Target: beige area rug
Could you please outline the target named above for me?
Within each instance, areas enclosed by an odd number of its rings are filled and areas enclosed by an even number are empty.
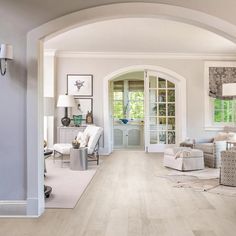
[[[75,207],[78,201],[94,176],[96,172],[97,166],[89,164],[89,169],[85,171],[74,171],[67,167],[61,168],[60,161],[56,161],[54,164],[52,159],[46,159],[46,165],[47,171],[45,179],[45,185],[48,185],[52,187],[52,192],[49,198],[45,198],[45,208],[69,208],[71,209]]]
[[[228,196],[236,197],[236,187],[234,187],[224,186],[219,184],[219,181],[220,169],[206,168],[204,170],[194,171],[182,172],[174,170],[171,170],[169,174],[161,176],[158,176],[158,177],[167,179],[172,182],[173,182],[173,187],[178,188],[190,188],[194,190],[195,191],[203,191],[216,194]]]

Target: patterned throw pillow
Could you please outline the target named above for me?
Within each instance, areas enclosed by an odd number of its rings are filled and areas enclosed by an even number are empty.
[[[228,139],[228,133],[223,132],[219,132],[214,138],[214,141],[227,141]]]

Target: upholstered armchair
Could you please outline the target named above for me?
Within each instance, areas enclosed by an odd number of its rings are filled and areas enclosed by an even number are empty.
[[[80,142],[81,143],[80,147],[87,147],[88,151],[87,161],[96,161],[98,166],[99,162],[99,152],[98,154],[99,148],[99,140],[102,134],[103,130],[103,128],[96,126],[92,125],[88,125],[84,131],[85,132],[80,132],[78,133],[77,138]],[[56,145],[55,143],[53,147],[54,151],[54,161],[56,156],[60,157],[62,161],[62,165],[63,165],[64,157],[70,155],[70,150],[72,147],[72,143],[57,143]],[[73,141],[72,139],[71,142]]]
[[[221,151],[227,150],[226,149],[226,140],[222,141],[217,141],[213,138],[211,139],[203,139],[195,140],[194,144],[194,148],[197,149],[202,150],[204,154],[204,160],[205,166],[207,166],[213,168],[219,168],[221,164]]]
[[[204,153],[204,158],[205,166],[207,166],[213,168],[219,168],[221,165],[221,151],[223,151],[227,149],[227,141],[229,141],[236,140],[236,127],[226,126],[225,126],[223,130],[223,132],[219,132],[214,138],[210,139],[204,139],[194,140],[194,148],[202,150]]]

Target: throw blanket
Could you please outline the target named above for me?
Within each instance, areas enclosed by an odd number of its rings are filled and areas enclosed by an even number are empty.
[[[175,159],[180,158],[184,158],[191,157],[191,149],[182,149],[184,150],[180,150],[175,153],[174,157]]]

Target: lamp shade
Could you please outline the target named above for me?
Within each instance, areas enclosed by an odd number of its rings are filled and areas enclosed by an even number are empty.
[[[44,116],[54,116],[54,98],[52,97],[44,97]]]
[[[0,47],[0,59],[13,59],[13,49],[12,45],[6,44],[1,44]]]
[[[236,96],[236,83],[224,83],[222,86],[222,96]]]
[[[58,101],[57,103],[57,107],[74,107],[76,105],[75,102],[73,95],[59,95]]]

